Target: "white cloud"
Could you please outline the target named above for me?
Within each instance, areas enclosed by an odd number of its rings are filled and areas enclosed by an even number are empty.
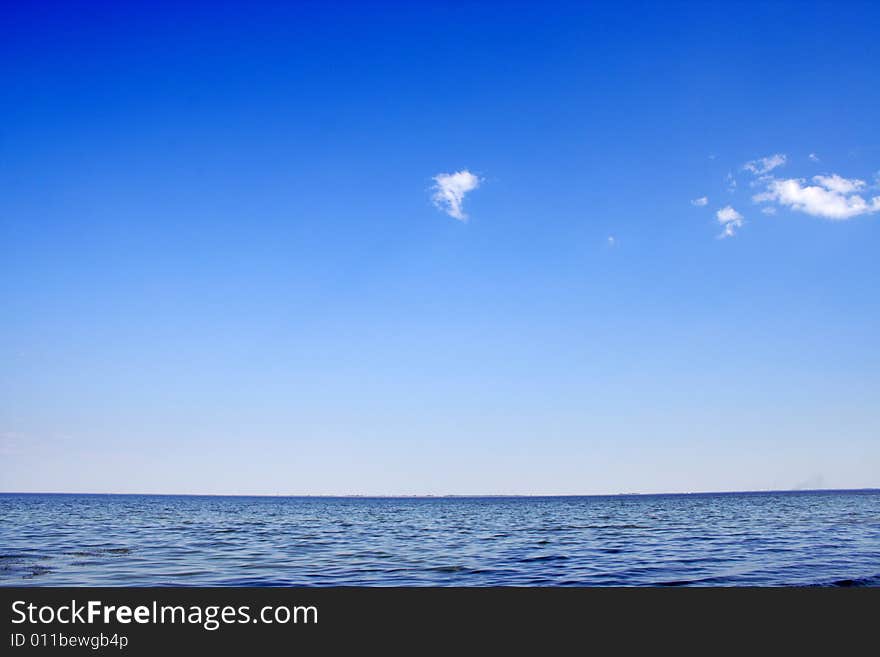
[[[691,202],[692,205],[701,207],[707,205],[709,200],[708,199],[708,198],[704,196],[693,200]]]
[[[772,206],[766,206],[761,209],[762,213],[766,215],[774,215],[778,212],[777,211],[776,207]]]
[[[607,238],[607,243],[609,247],[615,247],[617,244],[617,240],[613,235],[609,235]]]
[[[733,192],[736,190],[737,184],[736,178],[732,172],[729,172],[726,177],[726,181],[728,189],[728,191]]]
[[[785,164],[787,160],[787,155],[778,153],[751,161],[743,165],[743,169],[757,175],[763,175]]]
[[[757,202],[775,202],[796,211],[833,220],[845,220],[856,216],[880,211],[880,195],[867,200],[854,192],[865,189],[865,182],[857,179],[847,179],[835,174],[829,176],[816,176],[811,180],[817,184],[810,185],[803,179],[773,179],[768,183],[766,191],[752,197]]]
[[[742,215],[729,205],[717,211],[716,216],[720,223],[727,223],[741,220],[743,219]]]
[[[744,222],[743,216],[732,207],[728,205],[716,212],[716,217],[718,221],[723,226],[722,233],[717,237],[722,238],[732,237],[736,234],[736,230],[742,226]]]
[[[466,169],[453,173],[442,173],[434,176],[435,185],[433,187],[434,192],[432,199],[435,205],[450,216],[464,222],[467,218],[462,206],[465,194],[479,187],[481,179]]]
[[[821,160],[820,159],[816,153],[810,153],[808,156],[809,159],[814,162],[818,162]]]
[[[865,188],[865,182],[858,179],[847,179],[842,177],[837,174],[833,174],[830,176],[824,176],[820,175],[814,176],[813,181],[819,184],[832,192],[836,192],[842,194],[848,194],[859,190]]]

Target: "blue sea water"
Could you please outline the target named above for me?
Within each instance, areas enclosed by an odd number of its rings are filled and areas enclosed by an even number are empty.
[[[560,585],[880,585],[880,490],[574,497],[421,498],[338,498],[0,494],[0,585],[230,585],[284,586],[375,585],[553,586]]]

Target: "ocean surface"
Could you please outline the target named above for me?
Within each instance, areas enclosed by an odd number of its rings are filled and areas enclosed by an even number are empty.
[[[625,585],[880,585],[880,491],[814,491],[804,492],[568,497],[426,498],[337,498],[0,494],[0,585],[211,585],[302,586],[359,585],[379,586],[442,585],[488,586]]]

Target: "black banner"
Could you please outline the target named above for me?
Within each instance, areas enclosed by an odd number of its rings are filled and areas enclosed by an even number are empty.
[[[875,589],[744,589],[388,588],[2,588],[3,655],[62,654],[198,654],[218,650],[246,653],[316,651],[324,653],[345,649],[470,652],[475,649],[528,648],[544,652],[590,651],[609,645],[620,651],[688,648],[753,650],[757,646],[785,651],[823,647],[837,653],[867,645],[874,634],[880,593]]]

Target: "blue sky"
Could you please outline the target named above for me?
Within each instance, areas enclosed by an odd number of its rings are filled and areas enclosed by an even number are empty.
[[[233,4],[20,4],[0,9],[0,308],[0,490],[201,493],[590,493],[880,486],[880,257],[880,161],[879,8],[871,3],[612,3],[584,6],[579,3]]]

